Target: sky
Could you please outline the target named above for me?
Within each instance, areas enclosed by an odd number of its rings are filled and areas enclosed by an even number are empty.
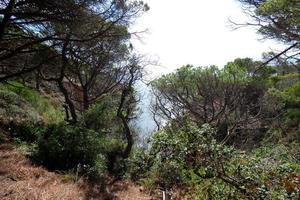
[[[147,30],[147,33],[143,33],[140,39],[134,39],[133,43],[137,51],[148,56],[153,61],[157,64],[148,66],[148,76],[153,78],[172,71],[186,64],[191,64],[198,66],[216,65],[222,68],[227,61],[231,61],[238,57],[248,57],[256,59],[260,59],[263,52],[282,49],[282,46],[274,41],[263,41],[254,28],[245,28],[234,30],[230,27],[229,19],[238,22],[244,22],[249,20],[242,11],[241,6],[236,0],[143,0],[150,6],[150,10],[141,17],[137,19],[136,24],[132,27],[132,31],[140,31]]]
[[[141,17],[137,19],[136,24],[132,27],[131,31],[136,32],[148,30],[146,34],[142,34],[140,39],[134,38],[133,43],[136,50],[157,64],[147,66],[148,75],[146,79],[149,81],[184,65],[189,64],[196,66],[202,66],[215,65],[222,67],[228,62],[233,60],[238,57],[242,58],[249,57],[255,59],[260,59],[263,52],[284,49],[282,46],[274,41],[263,41],[254,28],[245,28],[234,30],[230,27],[229,19],[236,22],[245,22],[249,20],[246,15],[242,12],[241,5],[235,0],[143,0],[150,5],[150,10]],[[156,127],[149,109],[151,97],[150,88],[143,84],[139,84],[137,87],[138,92],[142,98],[140,104],[141,114],[137,121],[137,126],[140,130],[141,136],[147,136]]]

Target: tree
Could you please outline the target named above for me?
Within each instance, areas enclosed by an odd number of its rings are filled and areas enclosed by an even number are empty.
[[[300,2],[296,0],[237,0],[241,3],[246,14],[248,14],[253,20],[252,22],[244,23],[237,23],[233,22],[236,28],[247,26],[253,26],[257,27],[258,32],[266,39],[273,39],[278,40],[289,46],[288,48],[276,54],[260,66],[263,66],[275,59],[286,54],[289,51],[293,50],[294,52],[290,53],[287,57],[295,59],[298,61],[299,52],[300,32],[300,9]]]
[[[116,26],[110,30],[110,34],[116,36],[112,37],[96,38],[89,42],[72,44],[72,47],[69,53],[70,60],[68,70],[65,76],[69,83],[78,88],[82,93],[82,97],[73,99],[82,105],[82,110],[87,110],[90,105],[107,93],[114,90],[119,85],[120,85],[124,78],[126,73],[126,60],[130,60],[130,51],[128,45],[128,40],[131,38],[125,26]],[[94,29],[98,29],[96,25]]]
[[[83,110],[87,110],[90,104],[102,95],[114,89],[122,80],[126,71],[126,67],[123,63],[129,56],[129,41],[131,33],[127,30],[129,26],[139,14],[148,9],[147,5],[140,1],[111,1],[85,0],[77,1],[73,0],[65,1],[44,1],[26,0],[21,3],[13,1],[3,1],[1,5],[4,17],[3,16],[2,27],[3,36],[1,40],[0,64],[4,66],[21,55],[26,56],[33,55],[45,51],[53,51],[56,56],[56,67],[48,69],[49,65],[44,64],[50,61],[51,57],[44,57],[44,60],[34,65],[24,65],[21,59],[17,60],[21,62],[15,62],[16,66],[12,67],[1,77],[0,81],[4,81],[10,78],[38,70],[38,76],[47,81],[52,81],[56,82],[59,89],[64,96],[66,105],[71,114],[71,122],[76,122],[78,117],[75,111],[79,109],[74,105],[74,101],[79,101],[83,106]],[[66,84],[78,88],[83,99],[73,98],[70,89]]]
[[[113,37],[116,35],[109,35],[110,30],[115,26],[129,26],[132,22],[139,14],[148,9],[148,6],[141,1],[127,1],[119,0],[115,1],[107,0],[103,1],[93,0],[83,0],[77,1],[73,0],[63,1],[56,0],[52,1],[27,0],[21,1],[9,0],[11,1],[2,0],[0,3],[0,13],[3,17],[0,26],[0,64],[5,61],[14,59],[21,55],[25,55],[37,51],[41,51],[39,44],[43,44],[47,47],[54,49],[60,54],[64,43],[66,39],[73,42],[86,42],[91,41],[96,38]],[[37,69],[40,65],[23,68],[17,65],[18,71],[1,77],[0,82],[21,74],[31,72]],[[98,24],[97,29],[93,28],[95,24]]]
[[[134,90],[134,85],[142,76],[141,57],[134,54],[129,40],[134,33],[129,33],[129,27],[140,14],[149,9],[147,5],[141,1],[129,0],[69,0],[65,1],[57,0],[47,0],[43,1],[35,0],[13,1],[0,0],[0,13],[3,17],[0,26],[0,64],[7,68],[6,73],[1,74],[0,82],[26,75],[30,76],[37,75],[37,79],[59,91],[63,97],[68,121],[72,125],[79,124],[89,129],[96,127],[85,121],[85,114],[91,106],[108,97],[115,98],[111,105],[114,109],[115,126],[119,128],[117,132],[122,140],[119,151],[113,151],[108,157],[113,170],[116,160],[128,157],[134,144],[134,134],[130,124],[131,120],[136,116],[136,104],[138,100]],[[29,66],[24,62],[24,58],[28,58]],[[103,126],[97,131],[101,131],[107,127]],[[103,118],[96,120],[110,121]],[[9,63],[13,65],[7,67]],[[108,133],[112,135],[116,133]]]
[[[249,0],[238,0],[243,4],[247,10],[249,14],[256,22],[254,25],[259,27],[258,31],[267,38],[276,39],[283,41],[285,43],[291,44],[298,43],[300,39],[299,24],[300,17],[299,19],[300,10],[299,12],[300,2],[295,0]]]
[[[128,158],[134,145],[135,132],[131,125],[132,120],[136,118],[137,114],[137,104],[139,100],[134,88],[135,83],[142,78],[142,74],[141,57],[137,56],[133,56],[128,60],[125,73],[121,76],[123,77],[121,81],[115,89],[104,95],[91,105],[88,110],[84,114],[83,119],[85,127],[101,132],[106,132],[108,137],[121,142],[113,145],[112,150],[108,152],[108,159],[109,171],[113,173],[119,173],[121,169],[118,169],[118,162]]]
[[[267,88],[264,83],[265,70],[258,74],[254,74],[255,64],[251,59],[238,59],[233,62],[230,62],[221,70],[214,66],[205,68],[201,67],[196,68],[190,65],[182,67],[175,72],[164,76],[156,80],[152,84],[156,103],[154,104],[155,114],[156,114],[168,121],[174,121],[176,126],[181,127],[185,116],[188,116],[192,121],[201,126],[203,124],[208,123],[216,127],[219,131],[218,139],[225,142],[239,130],[256,129],[263,128],[266,120],[263,120],[265,114],[263,108],[265,103],[264,96]]]

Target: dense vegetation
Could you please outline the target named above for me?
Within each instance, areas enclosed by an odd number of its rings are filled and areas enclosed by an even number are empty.
[[[154,192],[162,190],[174,198],[199,199],[300,199],[300,64],[299,60],[300,36],[299,28],[300,20],[299,15],[300,5],[298,1],[276,0],[238,0],[253,20],[245,25],[232,22],[234,26],[256,26],[259,33],[266,38],[279,40],[289,47],[281,52],[265,52],[263,61],[255,61],[250,58],[238,58],[229,62],[224,66],[184,66],[151,82],[153,96],[151,108],[158,129],[148,138],[148,145],[135,145],[137,133],[132,122],[138,115],[137,103],[139,99],[134,86],[143,78],[144,59],[133,50],[130,38],[134,33],[129,33],[129,27],[138,16],[149,9],[148,5],[141,1],[55,0],[44,1],[32,0],[0,0],[0,63],[1,71],[0,82],[0,118],[1,130],[7,131],[15,144],[19,146],[35,163],[54,171],[58,170],[81,176],[95,184],[102,183],[107,176],[118,178],[126,178],[142,185]]]
[[[187,188],[192,199],[281,199],[290,198],[295,199],[299,198],[299,148],[299,108],[299,74],[290,66],[286,66],[283,73],[280,67],[274,66],[266,66],[258,73],[254,74],[250,69],[257,64],[249,59],[238,59],[229,63],[221,70],[215,67],[202,67],[184,66],[173,73],[162,77],[152,83],[156,97],[153,112],[165,120],[166,125],[153,135],[151,152],[155,157],[150,176],[155,183],[166,189]]]

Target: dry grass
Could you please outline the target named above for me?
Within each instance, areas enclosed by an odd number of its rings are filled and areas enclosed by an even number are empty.
[[[58,199],[67,200],[80,199],[84,199],[84,192],[75,184],[71,182],[64,182],[61,176],[52,172],[49,172],[44,169],[40,167],[34,166],[10,144],[2,144],[0,147],[0,199],[5,200],[15,200],[19,199],[38,200],[51,200]]]
[[[91,186],[87,184],[82,180],[76,183],[70,181],[66,181],[63,176],[53,172],[50,172],[38,166],[34,166],[26,157],[16,150],[14,146],[5,141],[0,146],[0,199],[3,200],[75,200],[79,199],[108,200],[112,199],[119,200],[151,200],[151,197],[141,192],[140,188],[130,183],[124,182],[117,182],[111,185],[101,187],[96,185]]]

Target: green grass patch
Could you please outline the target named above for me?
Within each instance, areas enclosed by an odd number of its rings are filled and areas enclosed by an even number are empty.
[[[58,123],[63,121],[64,119],[64,113],[60,110],[59,106],[54,104],[50,99],[41,95],[36,91],[30,88],[29,88],[18,82],[9,82],[8,84],[2,85],[2,89],[5,89],[18,95],[30,104],[39,114],[42,118],[42,120],[46,123]]]

